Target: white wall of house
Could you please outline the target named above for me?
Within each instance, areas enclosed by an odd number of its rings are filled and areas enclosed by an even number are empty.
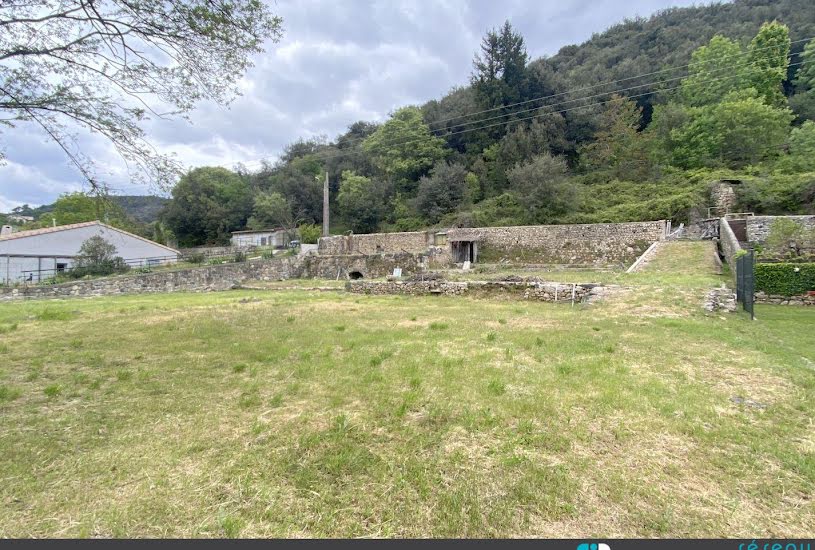
[[[257,231],[259,232],[233,233],[231,237],[231,244],[234,246],[260,246],[283,247],[287,246],[288,242],[286,231]]]
[[[35,282],[52,276],[61,268],[70,268],[84,241],[93,236],[100,236],[116,247],[116,255],[121,256],[133,267],[140,265],[152,265],[175,262],[179,256],[177,251],[101,224],[96,224],[45,233],[0,240],[0,281],[10,283],[30,280]]]

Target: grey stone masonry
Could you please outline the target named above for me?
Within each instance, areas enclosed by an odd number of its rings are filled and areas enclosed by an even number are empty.
[[[779,219],[787,219],[799,224],[806,230],[815,230],[815,215],[802,215],[798,216],[756,216],[748,217],[746,225],[747,229],[747,239],[752,244],[761,244],[765,243],[774,222]]]
[[[324,237],[319,240],[319,255],[406,253],[427,255],[431,264],[448,265],[454,262],[453,246],[457,243],[472,242],[476,263],[503,263],[557,265],[614,265],[631,263],[653,243],[665,239],[667,222],[657,221],[622,223],[520,226],[471,228],[454,228],[442,231],[367,234]]]
[[[345,289],[352,293],[375,295],[403,295],[488,296],[503,297],[513,299],[551,302],[572,303],[583,302],[600,289],[602,285],[523,281],[476,281],[458,282],[433,280],[435,281],[348,281]]]
[[[11,287],[0,287],[0,300],[76,297],[145,293],[186,291],[193,292],[219,291],[239,287],[244,281],[253,280],[269,281],[302,278],[346,279],[354,273],[362,277],[383,277],[393,272],[394,268],[401,268],[405,275],[418,272],[421,268],[421,258],[411,254],[383,255],[368,256],[320,256],[288,257],[208,266],[172,271],[157,271],[152,273],[132,274],[104,278],[81,280],[61,284]]]

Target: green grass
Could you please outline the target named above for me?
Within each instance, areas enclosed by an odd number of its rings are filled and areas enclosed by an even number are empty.
[[[2,334],[0,372],[0,536],[302,537],[507,536],[608,537],[812,537],[815,515],[810,496],[815,492],[815,347],[812,334],[815,310],[776,306],[757,307],[755,323],[742,314],[708,316],[700,309],[706,289],[727,279],[713,273],[702,246],[693,243],[672,247],[645,271],[626,278],[628,289],[589,306],[443,297],[366,296],[299,290],[143,295],[86,300],[36,301],[0,304],[0,326],[18,326]]]

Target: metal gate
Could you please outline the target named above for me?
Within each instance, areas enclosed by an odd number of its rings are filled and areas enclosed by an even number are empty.
[[[754,306],[755,296],[754,273],[754,250],[749,250],[746,254],[742,255],[736,259],[736,281],[737,299],[742,305],[744,310],[750,313],[752,319],[754,319]]]

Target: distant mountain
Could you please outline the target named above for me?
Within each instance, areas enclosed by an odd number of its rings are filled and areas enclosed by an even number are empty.
[[[157,220],[161,210],[170,199],[155,196],[123,195],[111,197],[114,202],[118,203],[130,218],[141,223],[149,223]]]
[[[126,195],[119,196],[111,196],[110,199],[121,207],[129,218],[137,222],[144,224],[150,223],[157,220],[160,212],[169,199],[156,196]],[[33,216],[35,219],[46,213],[53,211],[55,205],[53,204],[44,205],[37,207],[29,207],[27,204],[16,213],[28,216]]]

